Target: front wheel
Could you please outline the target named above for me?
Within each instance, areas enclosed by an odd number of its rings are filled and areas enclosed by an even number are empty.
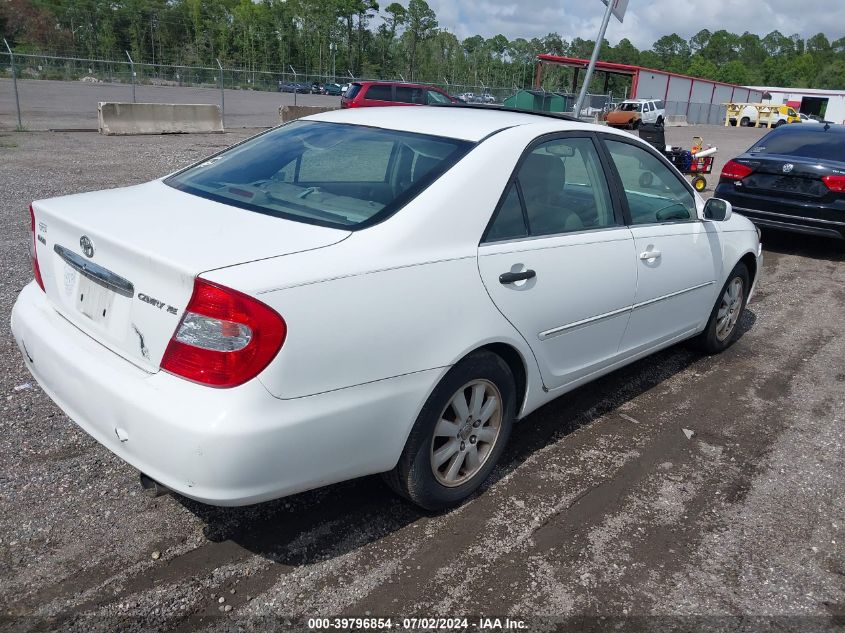
[[[458,504],[471,495],[487,479],[499,458],[509,438],[515,414],[515,382],[510,368],[500,357],[490,352],[484,351],[472,354],[453,367],[434,390],[420,412],[396,467],[384,476],[387,483],[395,491],[427,510],[440,510]]]
[[[722,352],[734,343],[738,335],[738,322],[745,308],[750,288],[750,277],[747,267],[740,261],[731,272],[716,301],[707,324],[703,332],[693,340],[695,346],[707,353],[712,354]]]

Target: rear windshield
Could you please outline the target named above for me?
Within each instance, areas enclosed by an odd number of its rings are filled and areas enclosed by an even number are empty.
[[[360,90],[361,88],[360,84],[351,84],[347,89],[344,94],[345,98],[350,99],[354,98]]]
[[[798,126],[792,126],[768,134],[747,152],[757,155],[775,154],[826,160],[845,161],[843,153],[843,144],[845,144],[845,134],[837,133],[833,130],[824,130],[822,125],[817,125],[811,130],[794,129]]]
[[[275,129],[249,140],[165,180],[166,184],[183,191],[222,203],[273,216],[342,229],[362,228],[382,220],[406,204],[448,169],[472,147],[472,143],[460,140],[336,123],[298,121]]]

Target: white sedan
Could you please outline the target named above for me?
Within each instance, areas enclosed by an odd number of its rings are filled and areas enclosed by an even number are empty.
[[[364,108],[320,114],[272,129],[167,178],[132,187],[36,201],[31,206],[33,281],[22,290],[12,313],[12,330],[29,369],[47,394],[86,432],[144,474],[142,479],[210,504],[240,506],[372,473],[382,473],[396,491],[429,510],[454,505],[473,493],[492,471],[517,420],[581,384],[687,338],[711,353],[730,346],[762,265],[758,231],[720,199],[704,202],[663,156],[630,134],[546,115],[460,107]]]

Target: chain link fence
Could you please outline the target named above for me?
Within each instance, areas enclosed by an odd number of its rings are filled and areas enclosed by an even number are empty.
[[[279,96],[284,85],[301,84],[309,89],[312,84],[337,84],[381,78],[355,77],[351,73],[332,75],[298,71],[292,67],[270,71],[226,67],[218,62],[213,66],[197,66],[173,64],[155,64],[133,60],[127,51],[125,59],[106,60],[59,56],[45,53],[16,53],[6,46],[0,53],[0,80],[8,80],[14,94],[7,108],[7,95],[0,91],[0,128],[9,125],[7,112],[12,112],[11,126],[27,129],[51,129],[83,124],[89,126],[96,121],[96,101],[123,101],[185,103],[220,103],[227,126],[259,127],[273,125],[277,122],[278,107],[284,103],[323,105],[337,101],[338,96],[313,95],[287,89]],[[444,80],[424,83],[442,88],[453,95],[470,96],[468,100],[483,103],[500,103],[521,88],[448,83]],[[78,88],[62,87],[54,82],[73,82]],[[86,112],[62,112],[66,109],[85,108]],[[30,80],[45,80],[41,86]],[[401,77],[387,80],[403,81]]]

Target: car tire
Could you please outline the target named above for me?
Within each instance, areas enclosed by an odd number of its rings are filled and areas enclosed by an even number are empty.
[[[641,124],[641,122],[639,119],[635,119],[632,123],[632,129],[634,130],[638,130]]]
[[[426,510],[437,511],[458,505],[478,489],[491,473],[509,439],[516,411],[515,380],[509,367],[500,356],[488,351],[479,351],[468,356],[449,370],[428,398],[419,414],[396,466],[383,476],[387,484],[396,492]]]
[[[743,127],[749,127],[750,123],[750,118],[748,117],[743,117],[740,121],[740,126]]]
[[[775,125],[775,126],[773,127],[778,128],[787,123],[785,120],[779,120]]]
[[[656,125],[659,127],[665,126],[664,125],[664,118],[661,116],[659,116],[656,121]]]
[[[705,328],[693,341],[694,346],[708,354],[720,353],[732,345],[738,337],[738,324],[746,307],[750,285],[750,276],[746,266],[741,262],[734,267],[720,291]]]

